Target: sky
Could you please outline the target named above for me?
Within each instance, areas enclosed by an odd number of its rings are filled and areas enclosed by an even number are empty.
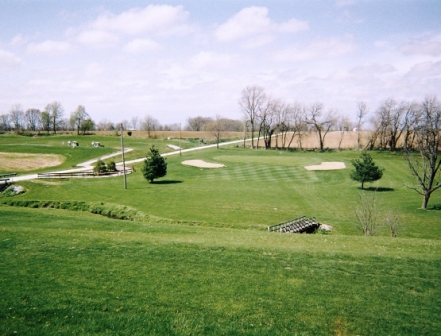
[[[66,118],[81,104],[95,121],[109,120],[115,122],[148,115],[158,119],[161,124],[185,123],[189,117],[203,116],[242,119],[243,115],[238,104],[243,88],[255,85],[263,87],[269,96],[291,103],[298,102],[308,105],[317,102],[323,103],[325,110],[337,110],[355,120],[357,102],[364,101],[373,113],[384,99],[420,101],[427,95],[441,95],[441,0],[186,0],[182,1],[92,0],[0,0],[0,114],[8,113],[14,104],[21,104],[24,109],[35,108],[43,110],[47,104],[57,100],[63,105]]]

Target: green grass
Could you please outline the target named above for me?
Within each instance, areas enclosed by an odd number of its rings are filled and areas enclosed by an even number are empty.
[[[1,276],[0,280],[1,298],[0,328],[4,334],[17,334],[149,335],[224,335],[361,334],[436,334],[441,326],[438,317],[441,312],[441,293],[438,285],[441,274],[440,242],[435,240],[293,235],[270,234],[257,231],[157,224],[143,224],[96,218],[91,215],[79,216],[60,210],[43,210],[0,208],[5,221],[0,227]]]
[[[304,215],[311,217],[315,216],[317,220],[334,226],[336,234],[359,235],[353,209],[359,201],[360,185],[349,178],[350,161],[360,153],[351,151],[328,153],[254,151],[235,148],[225,148],[218,150],[207,150],[168,157],[168,175],[154,184],[149,184],[143,177],[140,171],[141,164],[137,165],[137,172],[128,176],[128,190],[124,190],[122,177],[101,179],[68,179],[55,185],[30,182],[20,183],[30,191],[16,198],[26,200],[49,200],[101,202],[129,206],[151,215],[176,221],[196,222],[200,225],[224,227],[263,229],[274,224]],[[374,162],[386,169],[383,178],[372,185],[384,188],[377,194],[383,211],[393,209],[401,214],[404,229],[401,235],[405,237],[422,238],[441,238],[441,217],[438,211],[422,211],[418,209],[421,203],[421,197],[407,186],[414,182],[401,156],[389,153],[373,153]],[[332,171],[306,171],[304,165],[317,164],[323,161],[344,161],[349,169]],[[225,163],[227,167],[220,169],[202,169],[181,165],[182,160],[200,158],[212,162]],[[431,206],[441,204],[441,193],[435,193],[430,202]],[[387,235],[387,230],[381,230],[379,235]],[[364,193],[373,193],[367,189]]]
[[[158,335],[366,335],[438,334],[440,329],[441,297],[439,286],[441,278],[441,211],[421,211],[421,197],[406,186],[414,183],[405,162],[398,153],[372,152],[375,163],[386,169],[383,178],[371,186],[384,190],[377,193],[383,212],[392,209],[400,213],[404,229],[397,238],[390,238],[384,228],[374,237],[363,237],[357,228],[353,210],[358,201],[360,184],[349,179],[350,161],[360,155],[354,151],[330,152],[325,153],[249,150],[230,147],[188,153],[167,157],[169,174],[152,185],[143,178],[138,163],[137,172],[128,176],[128,189],[124,191],[122,178],[44,180],[20,182],[28,192],[12,198],[0,195],[0,203],[10,200],[25,203],[33,201],[61,204],[66,202],[87,211],[101,207],[104,213],[132,213],[146,221],[113,220],[87,212],[0,206],[0,335],[7,334]],[[292,235],[267,232],[266,227],[303,215],[312,216],[335,227],[331,235]],[[349,169],[334,171],[305,171],[304,165],[318,164],[324,161],[344,161]],[[182,160],[199,159],[227,164],[223,169],[202,169],[181,165]],[[140,152],[152,144],[166,152],[167,141],[143,142],[134,138],[132,147]],[[0,151],[9,144],[30,150],[26,141],[13,138],[6,140],[0,136]],[[52,153],[59,139],[49,138],[37,144]],[[440,207],[441,192],[432,196],[430,205]],[[118,147],[118,139],[114,139],[105,148]]]

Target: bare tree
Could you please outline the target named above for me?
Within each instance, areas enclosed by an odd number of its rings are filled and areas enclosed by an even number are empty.
[[[0,114],[0,130],[3,131],[9,131],[11,128],[10,122],[10,118],[9,114]]]
[[[60,102],[54,101],[46,106],[46,111],[50,117],[52,129],[53,133],[56,134],[56,132],[59,127],[61,122],[62,122],[62,118],[64,113],[64,110]]]
[[[102,131],[111,131],[115,129],[115,126],[113,122],[106,120],[108,119],[104,119],[99,122],[98,122],[96,126],[97,130]]]
[[[281,139],[281,144],[282,150],[285,146],[286,142],[286,136],[289,129],[289,123],[288,116],[290,112],[291,107],[292,106],[281,100],[277,100],[273,102],[274,127],[275,137],[276,142],[274,147],[279,148],[279,136]]]
[[[142,130],[147,131],[148,136],[150,139],[151,133],[152,131],[156,131],[159,127],[159,121],[155,118],[149,115],[146,115],[141,123],[141,126]]]
[[[41,118],[42,122],[41,124],[42,130],[45,130],[49,135],[49,133],[51,129],[51,117],[49,112],[45,111],[44,110],[41,114]]]
[[[39,109],[31,108],[26,110],[25,115],[25,120],[27,124],[27,128],[32,131],[35,131],[40,128],[41,124],[41,112]]]
[[[210,132],[215,137],[217,146],[217,150],[219,147],[220,140],[222,136],[223,130],[224,132],[225,119],[218,115],[217,114],[214,120],[215,121],[210,122],[209,124],[205,125],[205,130]]]
[[[389,230],[391,237],[397,237],[398,233],[402,231],[402,226],[401,221],[400,214],[391,210],[389,210],[386,214],[384,221],[386,226]]]
[[[139,117],[137,116],[135,116],[131,118],[131,126],[133,130],[137,130],[139,128],[140,122]]]
[[[20,104],[16,104],[12,106],[9,115],[10,113],[10,123],[11,121],[13,127],[16,132],[20,132],[24,127],[24,118],[25,112],[24,114],[23,108]]]
[[[439,172],[441,164],[441,108],[440,103],[436,97],[426,97],[421,106],[421,116],[420,123],[415,126],[415,141],[416,149],[420,155],[415,155],[410,148],[405,148],[405,157],[411,172],[417,181],[418,187],[410,187],[423,196],[422,209],[426,210],[431,194],[441,187],[441,180]]]
[[[280,108],[281,102],[277,100],[267,99],[266,103],[259,113],[259,132],[257,144],[258,146],[260,135],[262,135],[264,140],[265,149],[271,149],[272,137],[274,133],[277,126],[276,110]]]
[[[306,123],[312,126],[317,133],[319,139],[320,149],[322,152],[324,149],[325,137],[333,126],[335,125],[336,120],[334,116],[335,112],[331,110],[327,115],[323,116],[323,105],[321,102],[317,102],[313,104],[308,108]]]
[[[379,131],[378,133],[380,142],[380,148],[384,148],[389,147],[390,150],[395,151],[397,148],[398,142],[407,126],[412,109],[412,105],[407,102],[403,101],[399,103],[391,97],[382,103],[377,111],[377,115]]]
[[[79,105],[75,111],[71,113],[70,120],[71,125],[75,128],[77,129],[77,136],[81,130],[79,129],[83,129],[83,123],[90,118],[87,112],[86,111],[84,106],[80,105]],[[90,124],[88,121],[88,126],[90,126]]]
[[[336,117],[335,115],[337,129],[340,133],[340,137],[338,146],[338,150],[342,149],[341,148],[341,145],[343,141],[345,133],[349,131],[351,129],[352,125],[352,124],[348,117],[343,115],[337,115]]]
[[[206,125],[214,121],[213,120],[213,119],[209,117],[206,117],[198,116],[196,117],[191,117],[187,119],[187,124],[188,122],[187,129],[187,130],[192,131],[202,131]]]
[[[357,149],[360,150],[361,146],[361,138],[360,133],[365,122],[366,117],[369,112],[368,111],[367,105],[365,102],[361,101],[357,103],[357,119],[356,123],[357,131]]]
[[[239,104],[243,113],[245,117],[249,122],[251,134],[251,147],[254,148],[254,136],[256,125],[256,121],[267,99],[266,95],[263,88],[258,86],[250,86],[243,89]]]
[[[376,232],[379,225],[380,215],[380,209],[377,200],[376,191],[369,196],[365,193],[359,193],[360,200],[360,204],[356,205],[354,212],[356,217],[358,221],[358,226],[365,236],[373,236]]]

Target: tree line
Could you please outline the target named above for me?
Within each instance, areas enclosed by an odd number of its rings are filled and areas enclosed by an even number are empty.
[[[242,121],[215,116],[215,118],[198,116],[196,117],[189,117],[185,126],[179,123],[161,124],[158,119],[150,115],[142,117],[134,116],[129,120],[125,119],[115,123],[106,119],[96,122],[92,118],[83,105],[80,105],[66,117],[64,108],[60,102],[55,101],[47,105],[43,111],[36,108],[29,108],[25,110],[21,104],[16,104],[12,106],[9,112],[0,114],[0,131],[13,131],[19,133],[24,131],[41,132],[51,132],[55,134],[59,131],[72,131],[76,130],[78,134],[94,130],[101,131],[108,131],[119,130],[122,124],[124,130],[138,130],[147,131],[150,138],[151,132],[158,131],[177,131],[181,130],[192,131],[206,131],[218,133],[216,130],[228,131],[242,131],[243,127]]]
[[[401,150],[417,147],[417,135],[422,125],[428,122],[427,106],[432,106],[434,111],[439,108],[440,104],[436,97],[427,97],[421,102],[398,101],[393,98],[389,98],[380,103],[379,107],[371,114],[366,103],[362,101],[356,103],[352,119],[346,114],[342,114],[336,109],[332,108],[325,110],[323,102],[318,101],[308,105],[298,102],[290,103],[278,98],[274,98],[267,94],[264,88],[259,86],[249,86],[244,89],[238,102],[244,117],[246,128],[251,134],[251,148],[257,147],[261,138],[266,149],[273,147],[284,149],[291,147],[295,142],[298,148],[302,149],[302,141],[305,135],[311,133],[316,133],[319,141],[319,150],[323,151],[326,147],[326,136],[331,131],[340,131],[339,149],[347,131],[353,130],[357,131],[357,147],[370,150],[376,149]],[[363,144],[360,133],[363,130],[371,130],[367,143]]]

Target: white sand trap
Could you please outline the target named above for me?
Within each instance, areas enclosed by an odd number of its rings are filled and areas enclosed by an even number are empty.
[[[177,150],[181,149],[181,147],[171,144],[166,145],[170,148],[175,149],[173,150]]]
[[[345,162],[323,162],[319,165],[317,165],[305,166],[305,169],[310,170],[332,170],[345,169],[346,167],[344,163]]]
[[[183,161],[182,164],[196,167],[201,168],[219,168],[224,167],[226,166],[222,164],[212,163],[206,162],[202,160],[185,160],[187,161]]]

